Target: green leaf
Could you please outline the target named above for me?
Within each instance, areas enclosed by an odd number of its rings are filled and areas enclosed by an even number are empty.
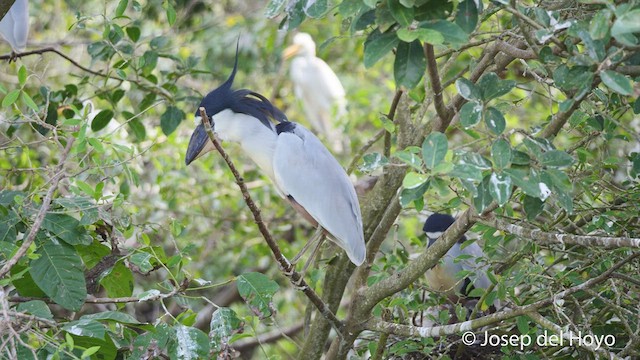
[[[133,26],[128,26],[126,29],[127,36],[134,42],[136,42],[140,39],[141,31],[139,27]],[[125,1],[127,0],[122,0]]]
[[[536,197],[525,195],[523,202],[523,206],[528,220],[533,222],[536,218],[542,211],[544,207],[544,202]]]
[[[401,42],[398,44],[394,66],[394,76],[397,86],[403,86],[411,90],[419,84],[426,68],[426,60],[422,46],[420,41],[416,41],[409,43]]]
[[[169,135],[174,132],[177,127],[182,121],[184,119],[185,115],[183,111],[174,106],[169,106],[165,112],[161,117],[161,126],[162,130],[165,135]]]
[[[18,304],[16,310],[19,312],[24,312],[35,316],[39,318],[48,319],[53,319],[53,316],[49,308],[45,302],[40,300],[33,300],[27,302]]]
[[[38,106],[33,100],[28,93],[24,92],[21,92],[21,98],[25,105],[26,105],[32,110],[35,112],[37,112],[39,111],[39,107]]]
[[[138,118],[132,118],[128,120],[127,119],[127,123],[130,128],[133,132],[136,138],[136,141],[140,142],[146,139],[146,130],[144,126]]]
[[[18,88],[9,92],[4,98],[2,102],[2,107],[8,107],[14,104],[17,100],[21,92]]]
[[[624,35],[630,35],[634,33],[640,32],[640,9],[635,9],[621,15],[615,20],[611,29],[611,34],[619,41],[626,45],[637,45],[634,43],[629,43],[628,38]]]
[[[100,285],[103,286],[106,291],[108,296],[113,298],[122,297],[128,297],[133,295],[134,280],[132,271],[122,262],[119,262],[104,274],[100,280]]]
[[[412,42],[418,40],[431,44],[435,45],[439,45],[444,42],[444,38],[441,33],[431,29],[415,28],[417,29],[409,28],[401,28],[396,33],[398,38],[405,42]]]
[[[105,326],[98,321],[85,319],[75,321],[71,321],[61,328],[63,330],[73,335],[79,336],[83,336],[100,339],[105,339],[106,330]]]
[[[436,167],[445,157],[448,150],[448,141],[447,137],[443,133],[437,132],[433,132],[426,137],[422,144],[422,154],[425,165],[428,169],[432,169]]]
[[[494,134],[499,135],[505,130],[506,126],[506,121],[504,117],[501,112],[497,109],[493,107],[489,107],[485,113],[484,116],[485,123],[488,129],[492,131]]]
[[[475,29],[477,25],[478,21],[478,11],[475,0],[463,0],[458,4],[458,8],[455,19],[456,24],[463,30],[468,34],[472,33]]]
[[[173,329],[175,333],[174,341],[169,344],[169,354],[171,359],[186,360],[210,358],[209,355],[210,350],[209,339],[206,334],[199,329],[178,324]]]
[[[236,284],[239,292],[241,296],[249,306],[253,313],[257,315],[261,319],[263,319],[271,316],[273,312],[273,304],[271,303],[272,297],[279,288],[278,284],[263,274],[255,272],[248,273],[245,273],[237,277]]]
[[[20,224],[21,220],[19,216],[13,210],[9,210],[6,215],[0,216],[0,241],[14,242],[17,236],[18,232],[18,224]]]
[[[124,13],[128,5],[128,0],[120,0],[116,8],[115,14],[117,18],[123,16]]]
[[[414,16],[414,7],[406,7],[401,4],[398,0],[387,0],[387,5],[392,15],[397,22],[402,26],[407,26],[411,24],[413,20]]]
[[[474,206],[477,212],[481,213],[492,203],[493,199],[490,189],[490,180],[491,176],[487,175],[479,185],[477,188],[477,192],[473,199]]]
[[[427,21],[421,22],[419,27],[422,28],[435,30],[441,33],[444,37],[445,43],[448,43],[455,48],[457,48],[468,43],[469,40],[466,32],[456,24],[443,20],[436,20],[434,21]]]
[[[447,174],[451,177],[454,177],[469,181],[480,181],[483,179],[481,170],[474,166],[467,164],[455,164],[452,171]]]
[[[597,40],[606,38],[609,32],[609,23],[611,19],[612,15],[611,11],[608,9],[602,9],[595,14],[591,20],[589,26],[589,31],[592,39]]]
[[[600,73],[600,77],[604,84],[612,90],[622,95],[628,96],[633,94],[633,87],[631,81],[625,76],[612,70],[605,70]]]
[[[210,333],[211,343],[210,341],[211,350],[215,352],[219,352],[225,348],[227,348],[230,340],[233,335],[243,332],[244,328],[244,322],[239,319],[234,311],[230,308],[220,307],[212,315],[210,323]]]
[[[128,314],[122,312],[112,311],[106,311],[82,316],[81,319],[88,320],[99,320],[116,322],[121,324],[132,325],[138,325],[143,324],[136,319],[132,316]]]
[[[499,97],[508,93],[516,86],[516,82],[512,80],[501,80],[495,73],[491,72],[484,75],[479,80],[476,85],[482,93],[482,97],[485,102],[495,98]]]
[[[285,5],[285,0],[270,0],[268,4],[266,5],[264,13],[264,16],[270,19],[275,17],[280,14],[283,8],[284,3]]]
[[[456,80],[455,85],[458,92],[464,99],[469,100],[482,100],[481,94],[478,88],[470,81],[464,78],[460,78]]]
[[[498,139],[492,144],[491,153],[494,165],[498,169],[502,169],[507,168],[511,164],[512,152],[511,147],[508,141],[504,139]]]
[[[371,153],[363,156],[363,164],[359,168],[360,171],[364,173],[369,173],[389,163],[388,159],[380,153]]]
[[[317,19],[322,17],[328,12],[329,8],[327,0],[316,0],[312,2],[310,0],[305,7],[305,11],[306,15],[312,18]]]
[[[364,44],[364,64],[366,68],[370,68],[372,66],[395,47],[399,44],[399,40],[395,34],[396,33],[390,32],[382,34],[377,29],[367,36],[367,39]]]
[[[18,80],[21,87],[25,87],[24,86],[26,82],[27,76],[28,75],[26,67],[23,65],[21,65],[18,71]]]
[[[492,173],[490,178],[489,185],[489,190],[491,195],[498,203],[501,206],[507,203],[511,195],[512,189],[512,182],[510,177],[506,174],[502,174]]]
[[[474,101],[470,101],[462,106],[459,113],[460,123],[463,127],[467,129],[472,127],[476,125],[481,121],[482,117],[483,108],[482,104]]]
[[[165,6],[165,10],[168,22],[170,27],[173,26],[176,20],[177,15],[175,10],[173,6],[170,2],[171,1],[166,1]]]
[[[403,188],[401,191],[399,200],[402,207],[405,208],[413,202],[416,208],[416,210],[421,211],[424,205],[424,201],[423,197],[425,193],[428,189],[430,185],[430,181],[428,180],[421,185],[415,188],[411,189]]]
[[[514,184],[520,188],[524,194],[534,197],[538,198],[544,201],[550,194],[548,187],[543,183],[540,180],[536,175],[526,170],[520,169],[508,168],[510,169],[504,169],[504,172],[508,174],[511,178]]]
[[[543,166],[558,168],[562,168],[570,166],[574,163],[573,157],[563,151],[557,150],[552,150],[550,151],[544,152],[540,158],[540,161]]]
[[[402,183],[403,188],[408,189],[412,189],[418,187],[422,185],[427,181],[429,177],[425,174],[421,174],[411,171],[406,174],[403,180],[403,185]]]
[[[87,235],[85,228],[80,226],[79,221],[68,215],[64,214],[48,213],[45,217],[41,227],[48,231],[53,235],[70,245],[89,245],[92,241],[91,237]]]
[[[52,240],[44,243],[36,252],[40,257],[31,262],[31,267],[29,272],[37,285],[41,289],[55,302],[65,308],[74,311],[79,311],[83,304],[87,295],[82,263],[80,258],[73,247],[67,244]]]
[[[153,266],[151,263],[152,255],[146,252],[139,252],[130,256],[129,260],[131,264],[135,265],[143,273],[148,273],[153,270]]]
[[[103,109],[94,117],[92,121],[91,126],[92,131],[96,132],[106,127],[113,117],[115,113],[111,110],[107,109]]]

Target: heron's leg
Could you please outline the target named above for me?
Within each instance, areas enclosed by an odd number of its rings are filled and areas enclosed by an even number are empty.
[[[312,237],[303,247],[298,254],[294,256],[290,263],[295,265],[309,248],[312,245],[316,242],[319,242],[322,238],[323,240],[323,233],[324,229],[319,225],[316,231]],[[316,251],[315,249],[314,252]]]

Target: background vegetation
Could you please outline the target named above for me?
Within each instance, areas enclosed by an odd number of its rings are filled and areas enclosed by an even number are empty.
[[[640,305],[639,139],[640,5],[637,1],[588,0],[576,1],[317,0],[225,1],[48,1],[32,0],[29,48],[13,62],[0,65],[0,151],[0,351],[4,358],[180,359],[217,358],[338,358],[449,357],[608,358],[640,356]],[[368,250],[367,262],[356,270],[343,253],[329,245],[306,279],[325,307],[322,313],[283,275],[261,235],[228,168],[217,154],[211,153],[187,168],[183,161],[198,102],[230,74],[237,38],[240,45],[240,64],[235,86],[253,89],[272,99],[292,120],[305,123],[280,56],[283,49],[299,29],[312,34],[319,46],[318,55],[329,62],[346,87],[350,113],[340,126],[351,141],[351,150],[337,157],[343,165],[356,164],[355,177],[380,176],[374,188],[361,199]],[[422,276],[467,231],[476,234],[486,253],[494,285],[471,312],[429,289]],[[269,229],[286,256],[293,256],[314,231],[278,198],[270,183],[234,145],[223,144],[241,173]],[[548,346],[463,346],[462,329],[501,335],[615,336],[615,344],[598,346],[586,342]],[[426,215],[434,211],[458,214],[458,221],[428,251],[420,230]],[[496,298],[505,306],[497,312],[486,311]],[[7,55],[11,49],[2,42],[0,52]]]

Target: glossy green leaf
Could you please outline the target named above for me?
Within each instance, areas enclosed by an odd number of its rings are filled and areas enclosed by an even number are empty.
[[[629,35],[640,32],[640,9],[635,9],[621,15],[615,20],[611,29],[611,34],[619,41],[626,45],[635,45],[635,43],[629,43],[628,38],[624,35]]]
[[[516,82],[512,80],[501,80],[495,73],[491,72],[486,74],[482,76],[476,84],[482,95],[483,101],[488,101],[499,97],[508,93],[516,86]]]
[[[173,26],[176,20],[177,15],[176,12],[175,8],[173,6],[170,1],[166,1],[165,4],[165,10],[167,19],[169,26]]]
[[[538,198],[544,201],[548,197],[550,193],[548,186],[541,182],[539,178],[533,174],[528,171],[523,169],[518,169],[511,168],[507,169],[504,169],[504,172],[508,174],[511,178],[514,185],[518,186],[522,191],[526,195]]]
[[[26,85],[27,75],[28,75],[26,67],[23,65],[21,65],[18,71],[18,80],[21,87],[24,87],[25,83]]]
[[[264,16],[268,18],[273,18],[280,14],[282,10],[285,3],[285,0],[270,0],[268,4],[266,5],[264,13]]]
[[[10,209],[5,215],[0,215],[0,241],[6,241],[11,242],[15,241],[18,233],[18,229],[17,225],[22,221],[16,212]]]
[[[370,68],[372,66],[395,47],[399,44],[399,40],[393,32],[382,34],[376,30],[369,35],[364,45],[364,64],[366,68]]]
[[[273,310],[272,297],[279,288],[278,284],[263,274],[255,272],[248,273],[245,273],[237,277],[236,284],[240,294],[255,315],[262,319],[272,316]]]
[[[483,179],[481,170],[474,166],[467,164],[455,164],[452,171],[447,174],[451,177],[454,177],[469,181],[481,181]]]
[[[413,203],[415,206],[417,211],[421,211],[424,204],[424,199],[423,199],[425,192],[429,189],[430,183],[431,182],[428,180],[419,186],[411,189],[404,188],[401,190],[399,202],[404,209]]]
[[[174,106],[169,106],[166,111],[162,114],[160,119],[161,125],[162,130],[165,135],[169,135],[175,131],[177,127],[182,121],[186,117],[183,111]]]
[[[100,285],[104,288],[108,296],[113,298],[133,296],[134,279],[132,271],[123,262],[119,262],[110,269],[102,274],[100,281]]]
[[[508,141],[504,139],[498,139],[492,144],[491,151],[491,155],[493,160],[494,166],[498,169],[502,169],[507,168],[511,164],[512,152],[511,147]]]
[[[605,70],[600,73],[600,77],[605,85],[612,90],[622,95],[633,95],[633,89],[632,82],[625,76],[619,73],[612,70]]]
[[[75,321],[71,321],[61,328],[63,330],[71,334],[79,336],[83,336],[100,339],[105,339],[106,330],[105,326],[99,322],[94,320],[84,319]]]
[[[412,42],[416,40],[435,45],[443,44],[444,38],[441,33],[431,29],[417,28],[415,29],[411,28],[401,28],[396,33],[398,38],[405,42]]]
[[[570,166],[574,163],[573,157],[563,151],[557,150],[553,150],[543,153],[539,160],[542,165],[550,167],[558,168],[562,168]]]
[[[39,108],[37,104],[36,104],[28,93],[23,91],[22,93],[21,91],[21,98],[25,105],[35,112],[39,112]]]
[[[132,26],[128,26],[126,29],[127,36],[134,42],[136,42],[140,39],[141,31],[139,27]]]
[[[316,0],[312,2],[308,1],[306,6],[304,10],[307,16],[317,19],[325,15],[329,10],[329,5],[327,0]]]
[[[430,29],[440,32],[443,36],[446,44],[448,43],[455,48],[457,48],[467,43],[468,41],[468,36],[466,32],[456,24],[443,20],[437,20],[433,21],[429,21],[421,22],[420,25],[421,28]]]
[[[44,242],[44,244],[35,252],[40,256],[31,262],[30,274],[37,285],[41,289],[55,302],[65,308],[74,311],[78,311],[84,303],[87,294],[85,281],[81,259],[73,248],[68,244],[54,240]]]
[[[244,327],[244,322],[238,318],[235,312],[231,308],[220,307],[212,315],[210,323],[210,334],[211,342],[210,340],[211,351],[218,352],[227,347],[232,336],[243,331]]]
[[[608,9],[602,9],[595,14],[591,20],[589,24],[589,31],[592,38],[597,40],[599,39],[603,39],[607,36],[609,32],[610,26],[609,26],[612,15],[611,11]]]
[[[387,0],[387,5],[392,15],[397,22],[402,26],[407,26],[411,24],[413,20],[414,16],[414,7],[406,7],[401,4],[398,0]]]
[[[111,120],[114,116],[114,112],[111,110],[107,109],[103,109],[94,117],[92,121],[91,126],[92,131],[96,132],[101,130],[106,127]]]
[[[489,107],[485,113],[484,116],[485,123],[488,129],[492,131],[494,134],[499,135],[505,130],[506,126],[506,121],[502,113],[497,109],[493,107]]]
[[[448,141],[447,137],[443,133],[437,132],[433,132],[426,137],[422,144],[422,152],[423,160],[425,165],[428,169],[432,169],[438,165],[439,163],[443,161],[445,157],[448,150]]]
[[[412,189],[420,186],[425,183],[428,179],[429,178],[427,175],[414,172],[408,172],[405,176],[402,184],[403,188],[408,189]]]
[[[490,188],[491,187],[490,182],[491,175],[487,175],[479,185],[477,188],[477,192],[473,199],[474,206],[477,212],[481,213],[492,203],[493,199]]]
[[[501,206],[507,203],[511,195],[512,189],[512,182],[510,177],[506,174],[502,174],[492,173],[490,178],[489,185],[489,190],[491,195],[498,203]]]
[[[472,101],[463,105],[459,112],[460,124],[465,128],[470,128],[476,125],[481,121],[483,108],[482,104]]]
[[[128,0],[120,0],[117,5],[115,13],[116,17],[120,17],[123,16],[124,12],[125,12],[128,5]]]
[[[24,312],[35,316],[39,318],[48,319],[53,319],[53,315],[45,302],[41,300],[31,300],[17,305],[16,310],[19,312]]]
[[[17,100],[21,92],[21,91],[17,89],[9,92],[4,98],[2,102],[2,107],[8,107],[14,104]]]
[[[193,360],[209,358],[210,347],[208,336],[202,331],[196,328],[178,324],[173,327],[174,334],[173,341],[169,345],[169,355],[171,359],[188,360]]]
[[[478,11],[475,0],[464,0],[459,3],[455,19],[456,24],[463,30],[470,35],[474,31],[477,25],[479,16],[478,15]]]
[[[70,245],[77,245],[81,244],[85,245],[89,245],[92,241],[91,237],[86,233],[86,229],[80,225],[79,221],[72,217],[66,214],[48,213],[45,217],[41,227],[47,231],[52,235],[57,237]]]
[[[456,80],[455,85],[458,92],[464,99],[469,100],[482,100],[480,91],[472,82],[464,78],[460,78]]]
[[[527,217],[527,220],[532,221],[540,214],[541,214],[544,208],[544,202],[536,197],[525,195],[523,201],[523,207]]]
[[[422,78],[426,68],[426,60],[421,42],[416,40],[416,41],[409,43],[401,42],[398,44],[394,66],[394,76],[397,86],[402,86],[408,89],[412,89],[417,86]]]

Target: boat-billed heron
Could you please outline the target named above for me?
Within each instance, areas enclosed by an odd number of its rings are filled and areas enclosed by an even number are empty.
[[[449,250],[442,258],[438,264],[426,272],[427,282],[432,289],[442,292],[448,295],[450,299],[457,299],[460,295],[467,297],[471,289],[471,284],[474,288],[487,289],[492,283],[486,274],[489,268],[484,260],[485,256],[480,246],[475,242],[464,244],[467,239],[463,235]],[[424,224],[423,229],[428,239],[428,246],[432,245],[455,221],[453,217],[446,214],[434,213],[428,217]],[[466,274],[463,278],[459,277],[461,273]]]
[[[320,225],[328,235],[329,239],[345,250],[350,260],[357,265],[361,265],[365,258],[365,248],[360,208],[354,187],[343,168],[315,135],[298,123],[288,121],[287,117],[263,96],[250,90],[233,90],[232,86],[237,69],[238,60],[237,55],[232,73],[222,85],[205,96],[198,107],[204,107],[211,120],[213,129],[220,140],[239,143],[242,149],[271,180],[280,196],[288,200],[293,207],[315,226]],[[196,159],[214,148],[202,124],[198,124],[191,137],[185,159],[187,165]]]

